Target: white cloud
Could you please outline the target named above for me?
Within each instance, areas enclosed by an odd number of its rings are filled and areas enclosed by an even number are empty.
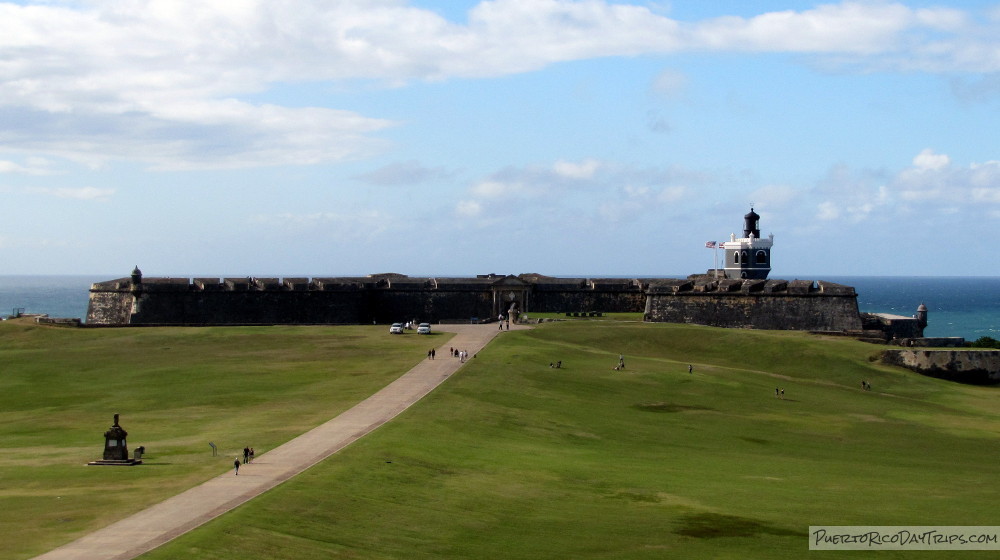
[[[554,63],[599,57],[653,55],[692,51],[781,52],[835,56],[841,63],[932,71],[1000,72],[999,21],[949,9],[913,9],[899,3],[847,1],[806,10],[765,13],[751,18],[729,17],[681,23],[647,7],[596,0],[497,0],[481,2],[469,11],[467,23],[458,24],[399,0],[333,2],[244,0],[239,2],[94,0],[86,2],[28,4],[0,3],[0,121],[0,150],[65,158],[97,167],[112,159],[139,161],[157,169],[227,168],[285,164],[304,165],[366,157],[385,147],[374,135],[392,124],[388,120],[330,108],[268,105],[247,100],[279,84],[324,83],[375,80],[390,86],[412,81],[505,75],[536,70]],[[683,76],[667,71],[655,79],[654,90],[672,92],[683,86]],[[655,129],[668,130],[663,118],[654,120]]]
[[[599,162],[593,159],[589,159],[578,163],[563,161],[558,161],[554,164],[553,169],[556,175],[570,179],[588,179],[592,178],[600,166]]]
[[[840,212],[836,203],[829,201],[824,201],[818,205],[817,210],[816,219],[823,221],[830,221],[838,219],[840,216]]]
[[[471,193],[478,197],[487,198],[502,198],[514,196],[524,192],[525,189],[523,184],[519,182],[492,180],[484,180],[472,187]]]
[[[839,4],[829,4],[801,12],[787,11],[766,13],[749,19],[734,17],[720,17],[695,26],[694,34],[698,43],[714,49],[763,51],[872,54],[894,48],[901,33],[914,26],[916,22],[912,11],[901,4],[844,2]]]
[[[961,166],[954,164],[947,155],[924,150],[913,159],[913,165],[890,176],[867,172],[854,173],[842,166],[835,167],[814,194],[820,195],[824,201],[818,205],[817,220],[831,220],[845,218],[855,222],[879,219],[883,220],[915,213],[967,216],[968,221],[984,216],[992,216],[1000,207],[1000,160]]]
[[[12,161],[0,160],[0,174],[6,173],[32,175],[46,175],[52,173],[49,161],[42,158],[28,158],[27,165],[23,165]]]
[[[58,197],[85,200],[90,200],[109,197],[115,193],[115,189],[101,189],[93,187],[85,187],[81,188],[58,188],[53,190],[53,194]]]
[[[914,157],[913,162],[914,166],[919,170],[928,170],[937,171],[947,167],[950,163],[950,157],[944,154],[937,154],[930,148],[922,150],[921,153]]]

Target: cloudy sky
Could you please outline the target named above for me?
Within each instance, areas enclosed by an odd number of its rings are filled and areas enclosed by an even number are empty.
[[[674,276],[706,271],[714,263],[705,241],[729,239],[753,204],[764,233],[775,234],[772,278],[821,278],[825,275],[1000,275],[1000,261],[983,254],[1000,225],[1000,1],[808,1],[410,0],[299,1],[293,0],[56,0],[0,4],[0,274],[127,274],[137,264],[147,276],[322,276],[398,272],[418,276],[509,274]]]

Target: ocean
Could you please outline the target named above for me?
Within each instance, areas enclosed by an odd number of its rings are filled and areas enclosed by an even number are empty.
[[[985,336],[1000,339],[1000,277],[858,277],[824,276],[821,279],[856,287],[859,311],[890,313],[905,316],[913,316],[921,302],[928,307],[928,325],[924,335],[931,337],[963,337],[970,342]],[[43,313],[53,317],[85,318],[88,302],[89,288],[92,283],[112,279],[116,276],[0,276],[0,316],[6,317],[20,309],[25,313]]]

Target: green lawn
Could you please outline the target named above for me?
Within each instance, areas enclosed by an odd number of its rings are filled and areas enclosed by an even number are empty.
[[[857,552],[808,552],[808,525],[993,525],[998,501],[996,447],[1000,424],[996,389],[955,385],[880,366],[868,360],[879,348],[847,339],[825,339],[797,333],[772,333],[667,325],[566,322],[502,336],[459,375],[395,421],[299,477],[226,516],[143,557],[150,559],[188,557],[220,559],[250,555],[273,558],[747,558],[856,557]],[[923,552],[921,558],[949,558],[955,553]],[[613,371],[619,353],[625,353],[626,370]],[[872,383],[872,392],[860,391],[861,378]],[[785,388],[785,399],[774,398],[774,388]],[[563,369],[551,369],[548,363],[562,359]]]
[[[881,348],[847,339],[802,334],[609,321],[565,321],[503,334],[444,385],[391,422],[303,474],[226,515],[142,557],[147,559],[314,558],[855,558],[856,552],[808,552],[808,525],[996,525],[1000,389],[959,385],[880,365],[870,359]],[[418,336],[388,338],[373,327],[275,328],[240,329],[33,330],[2,333],[3,394],[24,390],[24,398],[5,397],[0,435],[15,443],[0,459],[3,474],[4,526],[29,529],[48,544],[105,521],[99,510],[130,506],[131,494],[149,500],[220,472],[244,444],[265,448],[326,419],[403,371],[427,352]],[[97,453],[112,412],[120,412],[132,443],[150,447],[150,464],[128,470],[78,466]],[[226,456],[213,460],[206,454],[208,436],[226,444]],[[103,496],[109,480],[123,485],[121,495]],[[920,558],[952,558],[955,552],[920,552]],[[21,548],[4,557],[21,558],[29,548],[21,538]],[[115,405],[145,401],[144,411]],[[625,355],[626,370],[614,371],[620,353]],[[298,406],[329,398],[331,406]],[[979,558],[992,553],[964,552],[961,557]],[[872,384],[871,392],[859,390],[863,378]]]
[[[6,532],[0,558],[25,558],[48,550],[224,472],[246,445],[262,453],[333,417],[392,381],[426,356],[429,345],[447,342],[451,334],[389,336],[384,326],[333,327],[65,329],[7,321],[0,324],[0,492],[0,525]],[[120,413],[131,450],[143,444],[147,454],[141,467],[88,467],[85,463],[102,457],[104,431],[111,426],[114,413]],[[220,454],[213,458],[209,442],[215,443]]]

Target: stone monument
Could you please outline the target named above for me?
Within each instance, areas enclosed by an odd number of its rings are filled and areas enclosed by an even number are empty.
[[[113,425],[104,433],[105,443],[102,460],[94,461],[87,464],[92,465],[130,466],[135,465],[142,464],[142,461],[136,458],[129,459],[126,438],[128,434],[119,424],[119,414],[115,413]]]

